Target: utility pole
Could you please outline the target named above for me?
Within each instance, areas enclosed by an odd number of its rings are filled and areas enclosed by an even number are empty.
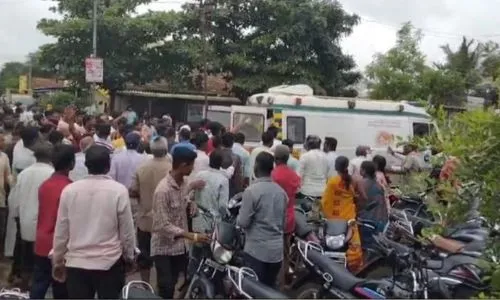
[[[98,57],[97,56],[97,16],[98,0],[93,0],[93,26],[92,47],[92,58]],[[93,105],[95,102],[95,98],[96,84],[92,82],[91,87],[91,101],[90,105]]]
[[[199,0],[200,18],[200,27],[201,35],[203,43],[202,51],[203,61],[203,84],[204,102],[204,106],[203,115],[206,119],[208,115],[208,89],[207,85],[208,79],[208,46],[208,42],[207,37],[209,29],[210,23],[209,25],[210,19],[207,20],[207,15],[212,12],[213,8],[213,3],[206,3],[212,0]]]
[[[33,64],[33,58],[30,54],[29,59],[29,69],[27,81],[28,91],[27,91],[29,95],[32,95],[32,86]]]

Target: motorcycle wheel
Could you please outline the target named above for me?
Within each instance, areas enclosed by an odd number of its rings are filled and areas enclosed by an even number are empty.
[[[204,287],[200,284],[197,282],[195,282],[188,291],[186,291],[184,298],[185,299],[207,299],[210,297],[208,297]]]
[[[322,285],[318,283],[310,282],[311,283],[307,283],[299,288],[294,294],[295,295],[291,298],[298,299],[320,299],[320,291],[321,291],[323,287]]]

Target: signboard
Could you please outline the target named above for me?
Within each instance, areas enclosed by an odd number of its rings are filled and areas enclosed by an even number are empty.
[[[86,82],[89,83],[102,83],[103,81],[103,59],[99,58],[86,58],[85,63],[85,74]]]
[[[26,75],[23,75],[19,76],[19,93],[22,94],[26,94],[28,91],[28,76]]]

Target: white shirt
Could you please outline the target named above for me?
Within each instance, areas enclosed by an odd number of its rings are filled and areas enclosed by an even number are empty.
[[[38,200],[38,190],[42,183],[50,177],[53,173],[54,169],[51,165],[44,163],[36,163],[21,172],[18,176],[16,183],[9,197],[9,205],[13,211],[13,217],[20,217],[21,236],[24,241],[35,241],[38,215],[38,209],[39,205]]]
[[[328,178],[329,178],[336,175],[337,173],[335,169],[335,162],[338,157],[338,155],[335,151],[331,151],[327,153],[326,154],[328,161]]]
[[[210,169],[209,166],[209,157],[205,152],[200,150],[196,150],[197,156],[195,160],[192,172],[190,177],[192,178],[201,171],[204,171]]]
[[[11,177],[11,173],[9,160],[8,156],[4,153],[0,151],[0,207],[6,207],[6,199],[5,182],[9,182],[9,185],[12,180]]]
[[[72,181],[76,181],[80,180],[84,178],[88,175],[88,170],[86,166],[85,165],[85,153],[81,152],[79,152],[75,154],[75,164],[74,169],[70,171],[69,176],[69,177]]]
[[[264,146],[260,146],[253,149],[250,155],[250,160],[249,158],[250,164],[249,169],[250,167],[251,176],[250,181],[252,181],[256,179],[256,177],[254,173],[254,169],[256,158],[258,155],[260,153],[265,151],[271,154],[273,154],[269,147]]]
[[[369,160],[367,157],[363,156],[359,156],[350,160],[348,171],[351,176],[361,176],[360,174],[361,164],[365,161]]]
[[[27,124],[31,121],[33,121],[33,113],[30,111],[26,111],[22,113],[21,113],[19,117],[20,122],[24,122],[22,123]]]
[[[36,162],[33,151],[25,147],[24,146],[22,139],[20,139],[16,144],[14,147],[13,152],[13,159],[12,168],[14,171],[19,170],[23,170]]]
[[[270,151],[274,153],[274,151],[276,147],[277,146],[282,144],[282,141],[278,140],[279,139],[274,139],[273,141],[273,145],[271,146]],[[259,146],[263,146],[262,140],[259,144]]]
[[[328,177],[328,159],[326,155],[322,150],[318,149],[314,149],[308,151],[301,156],[299,161],[300,165],[299,170],[299,176],[300,174],[302,184],[300,192],[305,195],[315,197],[319,197],[323,194]]]

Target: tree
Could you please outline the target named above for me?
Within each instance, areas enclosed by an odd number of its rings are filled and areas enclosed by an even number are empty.
[[[19,76],[26,73],[27,69],[25,64],[21,62],[6,62],[0,72],[0,94],[6,89],[18,90],[19,86]]]
[[[426,99],[429,100],[431,105],[436,106],[442,105],[453,106],[460,106],[466,101],[466,93],[465,82],[460,73],[449,70],[439,70],[428,68],[422,73],[421,80],[421,95],[427,95]]]
[[[466,87],[468,90],[474,88],[477,84],[481,82],[480,62],[484,49],[484,45],[480,43],[476,43],[473,39],[469,40],[465,37],[463,37],[462,42],[456,52],[452,50],[449,44],[440,47],[446,55],[446,63],[442,65],[438,65],[439,68],[457,72],[461,74],[465,81]]]
[[[104,59],[104,81],[102,86],[110,91],[111,107],[113,107],[115,92],[129,83],[143,84],[158,79],[163,79],[167,74],[175,78],[179,72],[185,71],[178,66],[187,65],[188,55],[174,47],[168,37],[175,32],[179,23],[179,14],[174,12],[150,12],[135,16],[135,9],[138,5],[151,2],[151,0],[99,0],[98,17],[97,56]],[[79,83],[84,87],[84,60],[92,53],[92,1],[88,0],[75,1],[71,0],[58,0],[52,10],[62,15],[62,19],[41,20],[37,26],[44,34],[56,38],[57,42],[40,47],[40,61],[63,77]]]
[[[273,85],[302,83],[310,84],[317,92],[330,95],[339,95],[346,92],[346,88],[358,81],[361,76],[359,72],[353,71],[355,64],[352,58],[342,52],[339,43],[341,38],[351,33],[353,28],[360,19],[355,15],[347,14],[337,1],[315,0],[258,0],[254,1],[232,0],[217,1],[217,8],[207,15],[210,26],[207,36],[207,48],[201,52],[204,57],[197,57],[197,65],[200,70],[205,56],[209,58],[211,72],[223,73],[231,84],[233,93],[241,99],[245,99],[249,94],[260,92]],[[184,5],[184,29],[181,35],[187,40],[200,41],[200,21],[199,8],[194,5]],[[203,49],[203,41],[197,44]]]
[[[428,68],[425,64],[425,57],[419,48],[419,44],[422,38],[422,34],[420,30],[415,30],[411,23],[405,23],[397,33],[397,38],[396,45],[384,54],[376,54],[373,61],[366,69],[366,75],[372,82],[371,98],[376,99],[405,100],[414,100],[422,98],[422,94],[421,77]]]

